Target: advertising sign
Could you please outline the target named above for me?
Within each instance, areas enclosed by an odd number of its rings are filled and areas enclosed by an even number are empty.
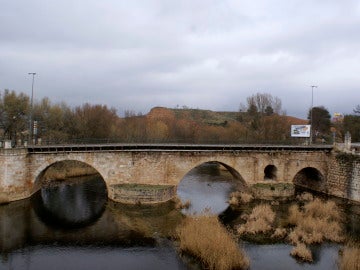
[[[291,125],[291,137],[310,137],[310,133],[311,125]]]

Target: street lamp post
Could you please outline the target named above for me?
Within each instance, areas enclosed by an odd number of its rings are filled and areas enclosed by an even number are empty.
[[[313,92],[314,88],[316,88],[319,86],[313,85],[311,86],[312,92],[311,104],[310,115],[310,121],[311,125],[310,132],[310,144],[312,144],[313,130]]]
[[[33,143],[32,142],[33,136],[33,123],[32,125],[33,118],[33,97],[34,81],[34,76],[37,74],[33,72],[27,74],[32,75],[32,84],[31,93],[30,110],[29,133],[29,144]]]

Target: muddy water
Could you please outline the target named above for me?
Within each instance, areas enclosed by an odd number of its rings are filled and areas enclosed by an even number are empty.
[[[237,184],[228,173],[214,164],[207,164],[190,172],[179,185],[178,194],[183,201],[191,200],[191,208],[182,212],[176,209],[174,203],[171,202],[155,206],[127,206],[108,201],[105,186],[101,178],[95,177],[67,181],[60,185],[50,186],[41,190],[30,199],[15,202],[0,206],[0,269],[200,269],[197,263],[178,256],[173,238],[176,226],[180,223],[185,214],[200,212],[206,208],[219,215],[224,223],[231,227],[240,222],[240,215],[252,208],[258,201],[233,210],[227,203],[229,193],[233,191]],[[282,243],[271,243],[261,240],[256,242],[244,241],[240,244],[251,260],[251,269],[337,269],[337,261],[340,245],[328,244],[311,247],[316,261],[312,264],[299,263],[289,255],[292,246]],[[338,203],[347,215],[346,228],[349,235],[360,237],[360,207],[337,199]],[[291,200],[272,207],[279,217],[284,217]]]

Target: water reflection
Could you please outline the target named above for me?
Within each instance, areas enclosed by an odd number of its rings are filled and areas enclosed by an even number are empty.
[[[235,190],[236,186],[235,180],[231,174],[219,164],[214,162],[209,162],[195,168],[188,173],[180,183],[177,190],[178,191],[178,195],[182,202],[190,201],[191,205],[188,209],[184,209],[183,212],[187,214],[192,213],[199,213],[208,208],[213,214],[218,214],[224,211],[229,205],[227,202],[230,193]]]
[[[51,226],[65,228],[77,228],[86,226],[96,221],[101,215],[105,208],[105,204],[107,200],[106,186],[101,176],[97,175],[96,176],[86,177],[80,177],[43,187],[32,199],[35,211],[43,222]]]
[[[184,217],[180,211],[176,210],[173,202],[146,206],[118,204],[107,200],[103,181],[98,182],[90,177],[80,181],[64,182],[63,186],[51,186],[38,193],[33,198],[0,206],[0,269],[194,269],[192,265],[178,256],[172,236]],[[183,180],[179,188],[179,193],[192,201],[191,211],[200,211],[206,207],[210,207],[217,212],[225,225],[233,227],[242,222],[241,215],[249,212],[259,201],[255,201],[234,209],[228,206],[226,200],[236,184],[231,175],[212,163],[193,169]],[[301,264],[289,255],[292,246],[286,244],[262,245],[246,242],[242,245],[251,260],[251,269],[337,269],[336,262],[340,245],[325,244],[313,247],[312,251],[316,262],[312,264]],[[359,236],[360,214],[360,206],[339,200],[339,204],[347,217],[346,224],[349,235]],[[279,219],[285,218],[289,207],[292,201],[284,201],[277,205],[272,206]]]

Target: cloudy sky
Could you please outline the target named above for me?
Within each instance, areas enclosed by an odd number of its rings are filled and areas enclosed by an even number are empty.
[[[34,93],[37,100],[47,96],[54,102],[64,101],[73,107],[87,102],[115,107],[121,115],[125,109],[146,113],[154,106],[176,107],[185,105],[193,108],[238,111],[240,103],[245,103],[247,97],[255,93],[269,93],[280,98],[287,114],[305,118],[311,103],[311,85],[319,85],[314,91],[314,106],[323,105],[331,112],[351,113],[360,100],[360,1],[356,0],[188,0],[173,1],[165,0],[106,0],[64,0],[60,1],[46,0],[0,0],[0,90],[8,89],[31,94],[31,77],[28,72],[36,72]]]

